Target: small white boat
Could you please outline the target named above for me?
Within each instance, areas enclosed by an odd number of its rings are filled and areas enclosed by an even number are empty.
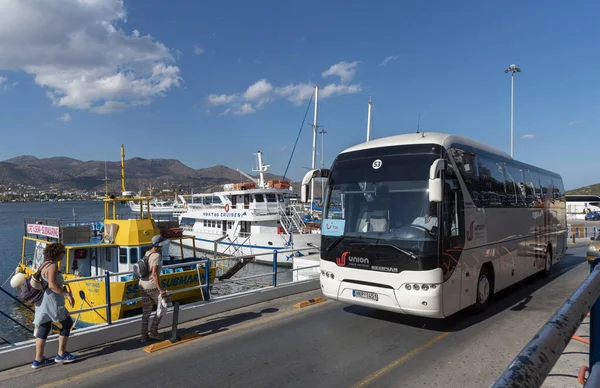
[[[150,202],[149,207],[150,213],[156,215],[170,215],[177,216],[187,211],[186,206],[186,202],[184,198],[178,195],[174,201],[160,200],[155,198]],[[140,212],[140,207],[139,202],[129,201],[128,204],[132,212]]]

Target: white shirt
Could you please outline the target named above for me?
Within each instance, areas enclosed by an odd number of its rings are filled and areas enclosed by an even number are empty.
[[[424,227],[431,232],[433,228],[438,226],[438,222],[437,217],[433,217],[426,215],[422,217],[418,217],[411,223],[414,225],[419,225]]]

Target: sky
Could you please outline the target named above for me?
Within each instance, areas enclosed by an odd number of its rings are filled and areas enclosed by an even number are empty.
[[[187,1],[169,2],[149,0],[0,0],[0,161],[23,155],[42,157],[64,156],[82,160],[119,160],[121,143],[125,145],[126,160],[132,157],[177,159],[195,169],[221,164],[249,172],[256,166],[255,153],[260,150],[272,173],[283,174],[289,161],[288,177],[299,180],[311,165],[313,106],[308,105],[316,83],[320,87],[318,123],[327,133],[318,136],[317,165],[330,166],[339,151],[365,141],[369,97],[373,102],[372,139],[415,131],[420,117],[420,130],[457,134],[477,139],[510,153],[510,76],[503,71],[513,63],[523,70],[515,75],[514,158],[561,174],[567,190],[600,182],[594,168],[598,152],[594,145],[600,123],[599,76],[600,53],[598,49],[600,2],[517,1],[487,2],[472,0],[450,1],[276,1]],[[293,158],[291,154],[302,126]]]

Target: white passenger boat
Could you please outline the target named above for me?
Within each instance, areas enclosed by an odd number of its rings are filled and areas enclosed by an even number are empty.
[[[269,166],[262,163],[262,154],[258,151],[259,179],[257,180],[248,175],[252,182],[224,185],[223,191],[205,194],[194,194],[194,203],[187,203],[188,212],[179,215],[179,223],[185,235],[194,235],[196,248],[208,252],[216,252],[221,255],[234,256],[253,255],[287,249],[315,248],[314,253],[318,252],[320,240],[320,230],[318,226],[304,222],[304,215],[289,203],[292,193],[287,182],[281,181],[273,181],[265,182],[263,174],[268,170]],[[280,253],[277,257],[278,264],[292,265],[292,256]],[[256,262],[272,263],[273,255],[257,256]],[[184,246],[191,247],[191,239],[183,239]],[[312,251],[306,251],[302,254],[308,254]]]

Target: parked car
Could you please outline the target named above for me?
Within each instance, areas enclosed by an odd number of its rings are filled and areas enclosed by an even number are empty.
[[[589,212],[591,213],[587,213],[584,218],[585,218],[586,221],[596,221],[600,220],[600,213],[596,212]]]

